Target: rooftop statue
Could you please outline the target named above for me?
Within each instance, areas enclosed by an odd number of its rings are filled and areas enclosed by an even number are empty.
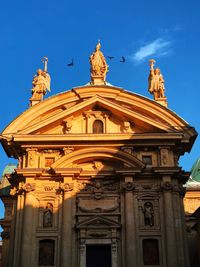
[[[91,71],[91,77],[102,77],[102,78],[105,83],[106,78],[106,74],[108,71],[108,66],[106,62],[105,58],[103,54],[100,50],[101,45],[99,41],[95,49],[95,50],[90,57]]]
[[[51,82],[50,76],[47,71],[47,65],[48,59],[45,57],[42,62],[44,63],[44,70],[40,69],[37,70],[37,75],[34,76],[32,83],[33,86],[32,91],[32,96],[30,99],[30,100],[33,106],[33,102],[33,101],[37,101],[35,103],[42,100],[44,95],[46,94],[47,90],[50,91],[50,80]]]
[[[161,98],[165,98],[164,92],[165,90],[164,84],[164,80],[159,68],[154,69],[155,60],[151,59],[150,61],[149,59],[150,65],[150,73],[148,79],[149,86],[148,87],[148,91],[152,94],[153,94],[155,100],[157,100]]]

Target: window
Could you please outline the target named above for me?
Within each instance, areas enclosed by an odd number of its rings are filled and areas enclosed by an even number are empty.
[[[51,239],[44,239],[39,241],[39,266],[54,266],[54,255],[55,245],[55,241]]]
[[[159,253],[158,240],[156,239],[144,239],[143,242],[143,261],[144,265],[159,265]]]
[[[99,134],[104,133],[104,126],[102,121],[100,120],[95,120],[93,124],[93,133],[95,134]]]

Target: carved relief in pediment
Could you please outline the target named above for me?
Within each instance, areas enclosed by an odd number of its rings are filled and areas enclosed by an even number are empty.
[[[62,111],[52,111],[51,116],[47,117],[47,120],[43,120],[38,122],[38,127],[34,125],[29,127],[31,131],[31,129],[35,129],[34,133],[39,134],[73,134],[77,133],[82,134],[89,134],[93,133],[98,134],[120,133],[125,134],[131,134],[144,132],[153,132],[158,131],[159,127],[164,128],[161,125],[157,128],[154,121],[148,117],[149,113],[142,114],[141,117],[137,110],[129,109],[127,107],[123,107],[120,103],[99,97],[98,95],[93,97],[85,100],[70,107],[63,106]]]
[[[99,160],[93,160],[93,161],[81,163],[77,163],[73,164],[72,168],[80,168],[84,171],[111,171],[119,169],[123,167],[122,164],[114,162],[111,162]]]

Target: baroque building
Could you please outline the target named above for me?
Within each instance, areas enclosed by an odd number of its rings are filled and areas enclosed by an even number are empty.
[[[167,107],[167,102],[164,93],[164,80],[159,69],[154,69],[154,61],[150,60],[149,91],[155,96],[153,100],[112,85],[106,82],[107,64],[98,44],[90,58],[91,68],[91,82],[86,85],[78,87],[43,100],[46,90],[50,90],[50,77],[47,71],[47,61],[45,57],[45,69],[39,71],[33,81],[32,97],[30,99],[30,108],[10,123],[0,136],[1,143],[8,156],[18,159],[18,166],[11,166],[5,172],[1,187],[1,195],[5,208],[5,217],[0,222],[3,229],[3,267],[43,266],[66,267],[133,267],[149,266],[172,267],[189,267],[189,260],[183,203],[184,190],[183,185],[187,180],[189,175],[180,168],[178,162],[180,156],[190,151],[197,134],[193,128]]]

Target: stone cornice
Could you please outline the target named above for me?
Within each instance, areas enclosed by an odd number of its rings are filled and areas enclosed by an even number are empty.
[[[183,139],[183,134],[181,133],[144,133],[140,134],[132,133],[117,133],[113,134],[113,133],[108,134],[104,133],[106,134],[59,134],[55,135],[55,134],[50,135],[46,134],[27,134],[29,135],[23,134],[14,134],[11,136],[7,135],[1,135],[0,139],[7,141],[9,139],[10,141],[12,136],[12,141],[13,142],[27,142],[27,141],[31,142],[38,141],[42,142],[47,141],[55,141],[53,142],[60,141],[87,141],[103,141],[108,140],[112,141],[119,140],[154,140],[158,139],[167,140],[179,140]]]

